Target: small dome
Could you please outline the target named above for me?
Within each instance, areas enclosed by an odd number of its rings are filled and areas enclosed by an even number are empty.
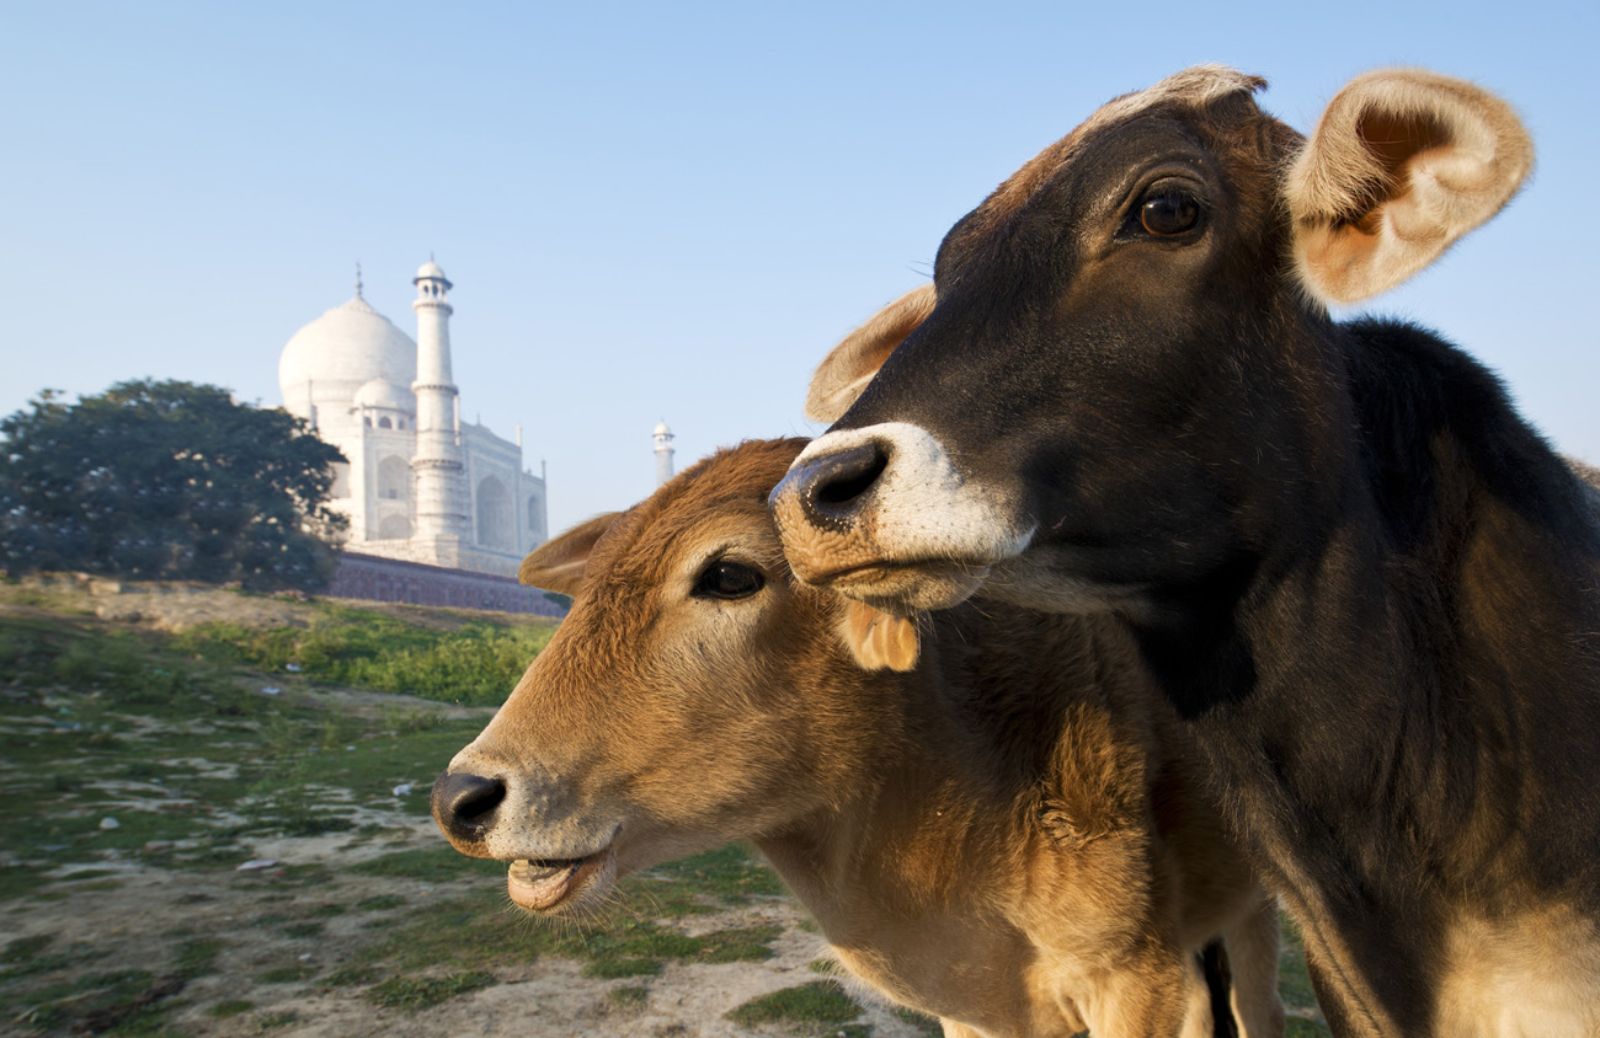
[[[436,262],[430,259],[419,267],[413,282],[425,279],[436,279],[448,282],[445,272]]]
[[[413,340],[358,296],[326,312],[297,331],[282,350],[279,366],[280,392],[289,411],[305,416],[310,404],[348,407],[358,390],[374,380],[408,388],[416,379],[417,347]]]
[[[667,423],[663,420],[656,425],[653,431],[653,436],[671,436],[671,431]]]
[[[359,408],[380,408],[415,413],[415,396],[409,389],[376,377],[363,385],[357,391],[353,399],[352,406]]]

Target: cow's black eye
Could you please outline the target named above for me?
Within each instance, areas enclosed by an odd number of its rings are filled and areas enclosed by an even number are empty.
[[[1140,224],[1145,232],[1155,237],[1171,237],[1184,234],[1194,229],[1199,224],[1202,214],[1200,203],[1192,193],[1179,187],[1162,185],[1155,188],[1145,195],[1140,204],[1139,213]]]
[[[760,571],[748,565],[725,559],[718,559],[708,564],[696,580],[692,593],[695,597],[722,599],[738,599],[752,596],[761,590],[765,582],[765,577]]]

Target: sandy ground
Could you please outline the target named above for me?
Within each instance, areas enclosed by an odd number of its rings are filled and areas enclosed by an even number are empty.
[[[725,1019],[726,1012],[758,995],[819,979],[808,966],[827,952],[821,939],[801,928],[804,912],[788,898],[762,898],[756,904],[688,920],[695,932],[770,923],[783,927],[769,961],[710,965],[670,962],[656,977],[601,980],[583,976],[581,962],[552,957],[494,972],[499,984],[414,1012],[375,1007],[358,987],[328,988],[319,978],[370,938],[371,917],[354,913],[332,917],[317,936],[297,940],[252,921],[283,900],[352,903],[376,893],[396,894],[412,904],[460,893],[449,884],[347,875],[310,890],[279,891],[273,881],[280,868],[246,872],[175,872],[131,863],[108,867],[118,885],[115,890],[86,890],[68,901],[11,902],[2,912],[6,940],[49,932],[58,947],[82,942],[113,951],[102,963],[137,964],[160,960],[178,931],[227,941],[215,972],[190,981],[180,993],[184,1007],[166,1018],[184,1034],[220,1036],[266,1033],[323,1038],[477,1036],[488,1038],[559,1038],[596,1035],[723,1036],[833,1032],[740,1027]],[[435,846],[438,838],[428,823],[395,816],[395,833],[378,842],[350,848],[345,835],[258,841],[251,853],[289,865],[324,864],[336,867],[406,848]],[[854,988],[866,1011],[854,1024],[871,1024],[876,1038],[908,1038],[921,1033]],[[297,961],[319,975],[303,982],[263,983],[253,977],[287,961]],[[606,997],[613,988],[648,986],[643,1004],[620,1009]],[[228,999],[247,999],[255,1005],[249,1013],[219,1020],[208,1014],[209,1007]],[[273,1023],[288,1010],[295,1019]],[[477,875],[462,882],[485,882]]]

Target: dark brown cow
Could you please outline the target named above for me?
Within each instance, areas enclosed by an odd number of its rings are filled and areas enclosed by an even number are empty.
[[[1396,321],[1333,322],[1321,301],[1357,301],[1405,279],[1506,203],[1531,166],[1531,144],[1507,105],[1468,83],[1414,70],[1363,75],[1334,98],[1309,142],[1256,106],[1259,79],[1201,67],[1114,102],[1022,169],[947,235],[930,286],[897,302],[824,361],[813,386],[812,409],[839,421],[803,454],[772,500],[796,574],[890,609],[945,607],[977,591],[1052,610],[1109,613],[1124,623],[1230,795],[1238,825],[1307,936],[1319,993],[1339,1034],[1600,1036],[1600,541],[1591,494],[1514,410],[1494,376],[1436,335]]]
[[[461,851],[508,860],[511,898],[536,913],[562,912],[602,896],[616,876],[735,838],[752,838],[812,912],[847,968],[895,1000],[941,1017],[951,1038],[1068,1038],[1088,1022],[1097,1038],[1277,1038],[1284,1026],[1276,991],[1277,916],[1228,842],[1190,761],[1163,724],[1132,704],[1150,694],[1125,633],[1103,623],[1006,607],[947,611],[923,629],[791,579],[764,501],[804,442],[748,442],[687,470],[631,511],[594,520],[536,550],[523,565],[524,579],[575,595],[574,609],[493,721],[435,785],[435,817]],[[1225,935],[1239,1028],[1213,1028],[1212,1004],[1193,955],[1217,933]]]

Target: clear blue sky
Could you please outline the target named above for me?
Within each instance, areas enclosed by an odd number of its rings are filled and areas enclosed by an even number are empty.
[[[1304,130],[1347,78],[1376,65],[1413,63],[1476,79],[1509,97],[1531,125],[1540,153],[1535,180],[1507,212],[1414,282],[1374,306],[1439,327],[1507,377],[1524,411],[1563,449],[1600,461],[1595,174],[1600,165],[1600,3],[1453,3],[1424,10],[1393,4],[747,4],[92,4],[7,1],[0,22],[0,411],[10,413],[45,385],[83,393],[141,374],[212,381],[275,404],[277,352],[297,327],[350,296],[353,262],[363,262],[371,302],[409,331],[410,274],[432,249],[455,282],[454,357],[465,410],[505,435],[522,422],[531,463],[549,459],[553,526],[633,501],[651,489],[650,427],[664,416],[679,434],[680,462],[744,437],[812,432],[799,413],[808,371],[840,334],[926,274],[942,233],[1005,175],[1108,98],[1195,62],[1223,61],[1272,79],[1262,104]]]

